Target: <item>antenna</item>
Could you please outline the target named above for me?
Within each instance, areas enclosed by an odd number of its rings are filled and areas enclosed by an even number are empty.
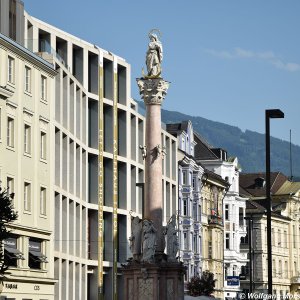
[[[292,149],[291,134],[291,128],[290,130],[290,181],[293,181],[293,170],[292,166],[293,168],[292,163]]]

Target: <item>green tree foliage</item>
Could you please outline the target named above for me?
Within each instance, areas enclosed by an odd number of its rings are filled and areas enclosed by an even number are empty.
[[[17,214],[14,210],[12,202],[14,195],[13,193],[11,194],[8,193],[7,190],[3,190],[0,185],[0,281],[2,277],[3,279],[4,274],[8,267],[6,265],[4,260],[3,241],[8,238],[9,238],[11,234],[9,229],[8,228],[9,224],[17,219]]]
[[[215,289],[215,285],[216,279],[214,279],[214,275],[212,272],[208,271],[204,271],[201,277],[197,276],[191,278],[191,280],[188,284],[187,287],[189,291],[189,295],[192,296],[211,296]]]

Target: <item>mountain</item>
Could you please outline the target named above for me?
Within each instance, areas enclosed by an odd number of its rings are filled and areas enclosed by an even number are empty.
[[[189,120],[192,122],[194,130],[198,132],[201,136],[205,138],[209,144],[216,148],[222,148],[227,150],[229,156],[237,156],[243,172],[249,173],[254,172],[265,171],[265,135],[253,131],[247,130],[244,132],[237,127],[218,122],[213,121],[200,117],[196,117],[184,114],[174,111],[170,111],[162,109],[162,121],[167,124],[180,122],[185,120]],[[271,171],[280,171],[287,176],[290,176],[290,143],[271,136]],[[292,150],[293,172],[294,179],[300,180],[300,147],[296,145],[292,144]],[[139,105],[144,108],[144,103],[139,101]]]

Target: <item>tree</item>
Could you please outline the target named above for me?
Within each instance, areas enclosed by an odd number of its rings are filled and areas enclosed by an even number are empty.
[[[209,271],[204,271],[201,277],[197,276],[191,278],[191,280],[188,284],[187,287],[189,291],[189,295],[192,296],[211,296],[215,289],[215,285],[216,279],[214,279],[214,274]]]
[[[12,201],[14,197],[13,193],[10,194],[7,190],[3,190],[0,185],[0,282],[2,281],[6,270],[8,269],[8,267],[5,263],[4,256],[3,241],[11,236],[10,230],[8,229],[8,225],[12,222],[16,220],[18,216],[13,207]]]

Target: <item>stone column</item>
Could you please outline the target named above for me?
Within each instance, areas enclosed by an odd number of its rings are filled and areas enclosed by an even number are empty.
[[[145,160],[145,187],[144,210],[144,218],[153,221],[155,227],[157,231],[156,250],[156,254],[163,254],[165,245],[163,233],[162,222],[163,217],[162,214],[163,205],[162,184],[162,153],[163,149],[161,143],[161,105],[167,92],[169,86],[169,82],[165,81],[161,78],[141,78],[137,80],[141,96],[144,101],[146,108],[146,134],[145,139],[147,154]]]

